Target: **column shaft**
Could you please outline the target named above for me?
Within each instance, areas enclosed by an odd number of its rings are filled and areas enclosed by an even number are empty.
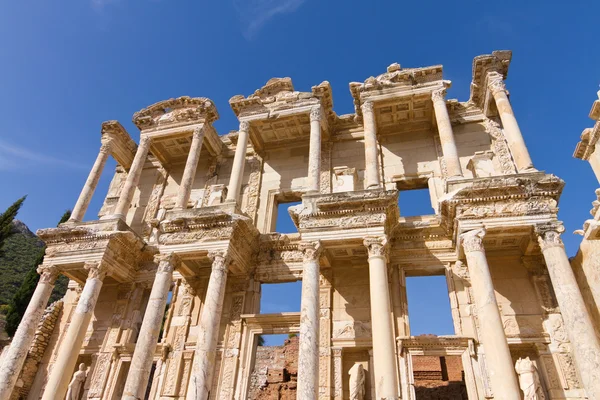
[[[590,399],[600,399],[600,344],[595,332],[594,327],[567,256],[560,235],[564,228],[561,224],[551,224],[536,227],[538,238],[556,296],[557,300],[573,350],[573,354],[584,386]]]
[[[321,119],[321,110],[320,106],[312,109],[310,113],[310,143],[309,154],[308,177],[308,191],[314,193],[320,193],[320,181],[321,159],[321,127],[320,123]]]
[[[86,263],[85,268],[89,271],[87,279],[75,310],[73,314],[67,331],[61,343],[56,360],[53,365],[41,400],[51,400],[64,399],[67,392],[69,382],[72,376],[83,341],[95,307],[106,272],[106,268],[104,264],[96,262]]]
[[[477,229],[461,235],[461,239],[465,252],[478,317],[480,324],[480,336],[482,340],[487,362],[486,363],[495,399],[510,400],[521,400],[520,388],[516,377],[508,344],[505,336],[504,329],[495,295],[493,284],[482,241],[485,234],[484,229]]]
[[[204,134],[204,127],[194,129],[190,149],[181,182],[178,192],[175,207],[185,209],[189,200],[200,156]]]
[[[399,399],[398,386],[397,361],[395,349],[395,338],[391,315],[390,296],[387,269],[387,239],[378,237],[376,238],[366,238],[364,243],[368,250],[371,312],[372,336],[374,362],[375,390],[377,399]]]
[[[305,242],[300,244],[299,249],[304,252],[303,263],[302,288],[299,345],[298,366],[298,398],[305,399],[318,399],[319,369],[319,322],[320,318],[319,311],[320,306],[319,297],[319,276],[320,272],[319,257],[321,247],[319,242]]]
[[[82,221],[92,198],[105,165],[108,158],[111,153],[112,140],[107,141],[102,143],[96,160],[90,172],[83,188],[71,214],[70,221],[77,222]]]
[[[443,155],[446,165],[448,177],[462,177],[463,175],[452,128],[445,100],[445,94],[446,88],[432,92],[432,98],[434,109]]]
[[[510,103],[504,83],[501,76],[489,77],[489,88],[494,98],[503,126],[506,139],[516,164],[518,172],[522,172],[533,169],[533,164],[521,132]]]
[[[376,123],[374,113],[374,107],[372,101],[367,101],[361,106],[363,116],[365,151],[365,179],[367,189],[376,188],[380,187],[379,158],[379,153],[377,140]]]
[[[2,365],[0,365],[0,400],[8,400],[11,396],[12,391],[21,371],[25,361],[35,334],[36,329],[44,311],[53,289],[55,281],[58,275],[58,270],[53,267],[40,267],[38,270],[41,276],[23,317],[5,355],[4,354]]]
[[[142,136],[136,153],[126,180],[113,214],[116,217],[125,219],[129,210],[131,201],[138,183],[148,154],[151,141],[150,137],[146,136]]]
[[[138,337],[124,389],[123,395],[123,399],[130,400],[140,400],[144,398],[149,379],[155,352],[159,338],[160,330],[166,307],[169,291],[172,284],[172,276],[175,266],[178,261],[176,256],[172,253],[167,255],[163,254],[155,257],[155,261],[159,264],[154,281]]]
[[[198,337],[195,351],[191,382],[188,388],[186,399],[191,400],[208,400],[211,391],[216,355],[216,350],[227,280],[228,266],[229,262],[228,257],[225,252],[209,253],[209,257],[213,259],[212,269],[208,285],[204,304],[198,329]]]
[[[239,134],[234,159],[228,188],[227,201],[233,201],[237,202],[238,200],[242,184],[245,163],[245,159],[250,127],[248,121],[240,121]]]

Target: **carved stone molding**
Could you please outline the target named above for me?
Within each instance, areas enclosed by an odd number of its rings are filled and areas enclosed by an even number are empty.
[[[103,280],[108,272],[108,267],[106,263],[102,262],[93,261],[89,261],[84,263],[84,269],[88,270],[88,275],[87,279],[96,279]]]
[[[565,229],[561,221],[556,221],[544,224],[536,225],[534,229],[538,239],[538,242],[542,250],[543,251],[550,248],[559,246],[564,247],[562,240],[560,237],[561,233],[563,233]]]
[[[389,247],[387,237],[383,236],[378,236],[376,237],[366,237],[363,242],[364,245],[367,249],[369,258],[372,257],[383,257],[387,258],[389,251]]]
[[[434,102],[439,102],[437,101],[445,102],[446,90],[446,88],[441,88],[443,89],[434,90],[431,95],[433,103]]]
[[[40,265],[37,269],[37,271],[40,276],[39,282],[54,285],[54,284],[60,273],[60,270],[56,267],[52,265],[49,266],[45,265]]]
[[[479,228],[481,229],[477,229],[469,231],[460,235],[460,240],[465,252],[484,251],[483,240],[486,232],[484,228]]]
[[[227,251],[225,250],[216,250],[208,252],[208,257],[212,262],[212,269],[214,270],[227,271],[231,260]]]
[[[299,243],[298,248],[302,252],[303,256],[303,262],[317,261],[323,249],[320,241],[308,241]]]
[[[320,107],[315,107],[311,108],[310,113],[310,120],[311,122],[315,121],[319,121],[323,118],[322,117],[321,107],[319,106]]]
[[[157,254],[154,257],[154,262],[158,264],[157,272],[171,272],[179,267],[181,261],[179,257],[173,252],[169,253]]]

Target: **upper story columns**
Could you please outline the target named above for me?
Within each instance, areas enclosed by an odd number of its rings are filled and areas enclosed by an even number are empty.
[[[447,108],[445,99],[446,91],[446,87],[432,91],[432,99],[439,135],[443,155],[446,165],[448,177],[462,177],[463,175],[456,145],[450,119]]]
[[[502,75],[495,73],[489,73],[487,85],[493,97],[501,119],[507,141],[519,172],[526,172],[534,169],[533,164],[518,124],[513,112],[512,107],[508,98],[508,93],[504,84]]]
[[[175,207],[183,209],[187,207],[196,173],[197,168],[200,157],[204,135],[204,126],[194,128],[192,135],[192,140],[180,186],[178,192]]]
[[[362,104],[361,108],[363,115],[364,132],[365,152],[365,174],[366,188],[370,189],[381,187],[379,161],[379,151],[378,147],[376,122],[374,112],[374,105],[372,101],[367,101]]]
[[[231,174],[228,188],[227,201],[237,202],[238,201],[241,189],[243,176],[244,172],[246,152],[248,143],[250,124],[248,121],[242,120],[239,125],[238,138]]]
[[[310,135],[309,152],[308,175],[308,193],[318,193],[320,189],[321,152],[321,130],[322,110],[320,106],[316,106],[311,109],[310,114]]]
[[[150,147],[151,141],[151,137],[142,135],[140,139],[140,142],[131,167],[120,195],[116,206],[113,212],[113,216],[118,218],[125,219],[131,203],[135,190],[138,185],[144,165],[146,161]]]

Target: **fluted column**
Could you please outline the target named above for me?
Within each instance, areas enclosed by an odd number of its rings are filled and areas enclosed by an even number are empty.
[[[363,118],[364,131],[365,153],[365,179],[367,189],[377,188],[380,187],[379,156],[377,138],[376,123],[374,113],[374,106],[372,101],[366,101],[361,107]]]
[[[35,290],[11,343],[3,358],[0,368],[0,400],[8,400],[11,394],[25,361],[35,334],[36,329],[45,309],[53,289],[55,281],[58,276],[58,268],[51,266],[39,266],[38,271],[40,278]]]
[[[95,162],[90,172],[78,199],[74,207],[69,222],[78,222],[82,221],[92,198],[108,158],[111,153],[113,141],[112,137],[107,138],[102,140],[101,146]]]
[[[366,237],[364,243],[368,252],[372,334],[376,399],[399,399],[397,364],[395,350],[395,336],[391,315],[391,307],[387,268],[388,243],[386,237]]]
[[[505,136],[519,172],[524,172],[529,170],[533,170],[533,164],[521,132],[511,106],[506,88],[501,75],[496,74],[488,76],[488,87],[494,98],[503,126]]]
[[[194,358],[194,363],[192,371],[192,377],[186,398],[189,400],[207,400],[210,395],[215,365],[217,341],[219,331],[227,280],[228,268],[230,261],[226,251],[216,251],[208,254],[212,261],[212,268],[207,289],[205,300],[198,329],[198,335]]]
[[[173,253],[156,255],[154,259],[158,266],[143,320],[138,337],[124,389],[122,398],[128,400],[143,400],[149,379],[155,352],[159,338],[160,330],[166,307],[169,291],[172,284],[172,275],[174,270],[179,263],[179,258]]]
[[[125,219],[129,210],[134,193],[139,181],[149,150],[151,142],[151,137],[144,135],[142,135],[131,167],[122,190],[113,214],[114,217]]]
[[[483,244],[485,229],[477,229],[462,234],[460,238],[465,253],[480,326],[480,333],[486,357],[486,364],[491,383],[494,399],[511,400],[521,400],[520,389],[515,373],[496,298],[492,280]]]
[[[101,262],[86,262],[84,268],[88,270],[88,276],[76,307],[71,318],[69,326],[60,346],[56,360],[53,365],[43,395],[42,400],[51,400],[64,399],[67,392],[69,382],[76,364],[79,353],[98,298],[107,269],[106,264]]]
[[[228,188],[227,201],[233,201],[237,202],[238,200],[241,188],[244,171],[246,153],[249,135],[250,124],[246,121],[240,121],[238,139],[231,174]]]
[[[432,98],[439,135],[443,155],[446,165],[448,177],[462,177],[463,175],[458,154],[453,131],[446,104],[445,98],[446,92],[446,87],[432,92]]]
[[[202,127],[197,127],[192,134],[192,140],[180,186],[178,192],[175,207],[185,209],[189,200],[200,156],[204,134],[204,126]]]
[[[320,271],[319,258],[322,248],[320,242],[301,242],[299,248],[303,253],[303,266],[299,346],[298,365],[298,386],[297,395],[299,399],[317,399],[318,395],[319,373],[319,310],[320,306],[319,297],[319,277]]]
[[[319,106],[311,109],[310,116],[310,141],[308,169],[308,189],[309,193],[320,193],[320,181],[321,159],[321,122],[322,114],[321,107]]]
[[[572,347],[575,360],[584,386],[590,399],[600,399],[600,345],[599,340],[595,333],[594,327],[567,256],[560,235],[565,230],[561,222],[537,225],[535,229],[538,238],[558,303]]]

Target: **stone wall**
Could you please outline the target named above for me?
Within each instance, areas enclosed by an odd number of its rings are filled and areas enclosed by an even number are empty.
[[[443,357],[433,356],[413,356],[412,359],[415,390],[417,400],[440,399],[468,399],[467,394],[466,387],[464,383],[462,362],[460,356],[447,356]]]
[[[286,400],[296,399],[297,364],[298,358],[298,336],[285,340],[284,346],[258,346],[256,351],[255,366],[250,378],[250,387],[248,397],[251,400]]]

